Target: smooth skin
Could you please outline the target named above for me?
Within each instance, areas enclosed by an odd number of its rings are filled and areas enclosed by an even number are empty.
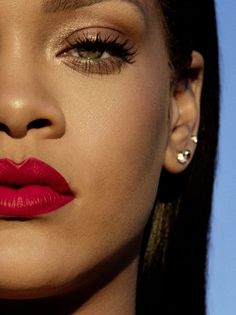
[[[139,0],[139,6],[132,1],[113,0],[62,11],[51,10],[42,0],[0,0],[0,149],[0,158],[10,158],[18,163],[31,156],[42,160],[56,169],[65,177],[76,197],[72,202],[54,212],[25,221],[0,219],[0,299],[28,299],[72,295],[76,297],[77,307],[73,310],[73,314],[85,315],[90,314],[102,315],[135,314],[135,292],[140,245],[144,227],[151,212],[156,195],[161,167],[175,173],[183,171],[190,161],[183,166],[176,161],[176,153],[187,148],[194,152],[196,146],[190,139],[192,134],[197,134],[199,123],[201,90],[203,74],[203,59],[199,53],[193,51],[191,67],[198,75],[186,84],[179,83],[174,87],[170,87],[171,75],[166,44],[160,16],[152,1]],[[130,63],[108,51],[98,57],[93,53],[79,52],[74,48],[64,50],[67,43],[84,36],[94,38],[98,33],[104,38],[117,38],[135,52]],[[84,66],[88,56],[90,67]]]

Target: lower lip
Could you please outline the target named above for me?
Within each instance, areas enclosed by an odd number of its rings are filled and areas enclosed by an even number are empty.
[[[4,186],[0,186],[0,216],[7,217],[32,217],[52,212],[62,207],[73,200],[74,196],[70,195],[66,195],[60,194],[55,191],[48,186],[34,185],[29,185],[19,189],[15,189],[8,187]]]

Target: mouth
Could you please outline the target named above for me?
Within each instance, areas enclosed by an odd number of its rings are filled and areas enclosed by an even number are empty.
[[[28,217],[32,217],[48,213],[56,210],[64,206],[68,203],[72,201],[75,197],[64,177],[56,170],[44,162],[34,158],[30,158],[18,164],[11,160],[7,159],[0,159],[0,218],[19,218],[23,219]]]

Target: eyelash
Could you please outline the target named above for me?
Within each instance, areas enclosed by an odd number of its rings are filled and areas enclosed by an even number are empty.
[[[66,47],[59,55],[66,58],[65,63],[72,67],[74,70],[83,72],[87,74],[96,74],[105,75],[117,73],[121,71],[122,67],[128,64],[133,64],[135,61],[136,50],[134,48],[127,39],[122,41],[119,35],[114,36],[113,34],[103,36],[101,33],[98,33],[94,36],[90,34],[82,33],[82,36],[77,33],[74,34],[66,40]],[[79,54],[84,53],[90,53],[94,54],[99,53],[100,56],[97,58],[84,58],[80,56],[73,56],[71,53],[73,50]],[[109,56],[105,58],[101,58],[105,54],[109,54]]]

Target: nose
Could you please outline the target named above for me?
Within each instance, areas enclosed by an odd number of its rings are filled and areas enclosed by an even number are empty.
[[[39,97],[38,93],[34,95],[29,91],[25,96],[21,93],[17,93],[17,89],[11,93],[7,94],[0,93],[0,138],[2,133],[5,133],[11,137],[16,138],[22,138],[26,136],[30,133],[34,133],[35,137],[48,139],[59,138],[65,133],[65,119],[62,112],[54,100],[46,96],[46,95]]]
[[[14,68],[10,62],[5,62],[3,67],[0,67],[0,139],[3,133],[14,138],[23,138],[30,134],[38,138],[52,139],[62,137],[65,132],[65,117],[63,112],[58,103],[56,95],[47,87],[53,85],[47,77],[47,75],[39,75],[39,71],[32,66],[27,66],[27,63],[23,63],[24,67],[19,65]]]

